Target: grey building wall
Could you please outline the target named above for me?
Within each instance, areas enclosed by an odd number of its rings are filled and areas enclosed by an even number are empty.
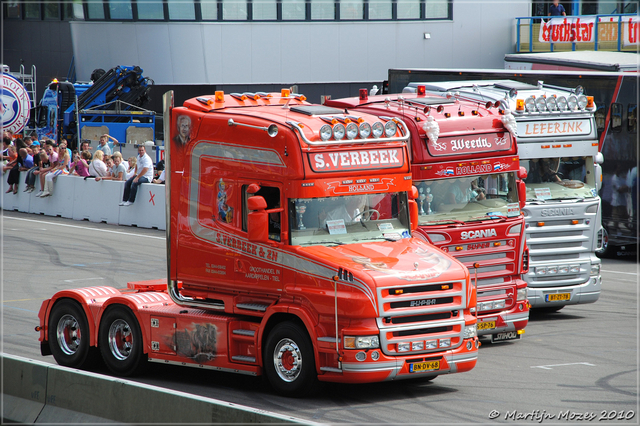
[[[87,79],[94,68],[108,69],[116,65],[139,65],[158,85],[213,85],[274,84],[287,85],[307,83],[379,81],[385,79],[389,68],[400,67],[502,68],[504,54],[513,52],[515,43],[515,17],[529,15],[531,0],[494,3],[475,1],[453,1],[453,21],[339,22],[304,22],[300,23],[270,22],[225,23],[215,22],[186,23],[176,22],[98,22],[74,21],[70,23],[73,49],[79,79]],[[430,33],[431,39],[424,39],[424,33]]]
[[[22,62],[29,73],[33,64],[37,66],[37,82],[38,90],[37,95],[39,100],[45,86],[54,78],[62,79],[66,78],[73,55],[70,26],[68,21],[38,21],[2,19],[2,63],[8,65],[13,73],[19,71]]]

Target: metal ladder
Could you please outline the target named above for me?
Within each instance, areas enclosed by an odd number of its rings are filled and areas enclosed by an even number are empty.
[[[36,91],[37,87],[36,80],[36,66],[32,65],[30,74],[26,74],[24,64],[20,64],[20,73],[17,75],[13,75],[21,81],[26,90],[29,95],[30,101],[30,108],[35,108],[36,104],[36,97],[37,93]]]

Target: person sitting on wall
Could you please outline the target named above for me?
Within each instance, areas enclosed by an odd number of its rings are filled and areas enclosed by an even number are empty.
[[[66,145],[62,144],[58,147],[58,164],[50,172],[46,174],[45,179],[45,183],[44,190],[40,196],[42,198],[52,195],[54,186],[53,180],[60,175],[68,175],[69,173],[68,168],[70,161],[69,155],[66,148]]]
[[[104,180],[125,181],[126,169],[124,165],[122,160],[122,156],[120,152],[115,152],[110,159],[113,164],[110,175],[103,177],[96,177],[96,181]]]
[[[72,174],[77,176],[86,177],[90,176],[89,171],[89,163],[91,160],[91,154],[87,149],[75,155],[75,161],[71,165]]]
[[[138,156],[136,159],[136,171],[134,175],[126,181],[123,196],[123,201],[118,205],[123,206],[131,206],[135,201],[138,188],[142,183],[150,183],[153,178],[153,162],[147,153],[144,145],[138,145]]]
[[[27,171],[33,167],[33,158],[28,152],[26,148],[21,148],[19,152],[17,163],[9,172],[7,182],[9,186],[7,193],[11,192],[16,195],[18,191],[19,177],[19,171]]]
[[[104,177],[108,175],[107,167],[103,160],[104,154],[102,150],[97,150],[94,154],[91,162],[89,165],[89,175],[95,177]]]
[[[38,170],[40,166],[41,158],[40,154],[42,153],[40,150],[40,145],[38,141],[34,141],[31,146],[33,161],[33,166],[27,171],[25,179],[25,183],[26,187],[24,191],[30,193],[35,189],[34,185],[35,183],[36,175],[33,173]]]

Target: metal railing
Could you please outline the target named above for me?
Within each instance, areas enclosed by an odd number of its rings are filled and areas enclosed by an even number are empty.
[[[638,48],[638,34],[640,26],[637,14],[604,14],[596,15],[556,16],[552,17],[546,16],[516,17],[516,53],[551,52],[555,50],[569,50],[588,50],[625,51],[636,52]],[[594,20],[592,40],[586,41],[553,42],[550,37],[550,41],[539,41],[539,34],[544,22],[552,19],[565,19],[571,30],[572,21],[587,20]],[[634,31],[635,37],[635,44],[624,45],[623,40],[631,24]],[[523,34],[523,28],[528,28],[528,34]],[[632,34],[628,34],[630,39]]]

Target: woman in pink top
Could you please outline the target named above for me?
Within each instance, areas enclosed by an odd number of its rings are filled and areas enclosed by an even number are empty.
[[[72,174],[75,175],[85,177],[89,176],[89,163],[87,162],[91,160],[91,154],[87,149],[76,155],[75,162],[71,164]]]

